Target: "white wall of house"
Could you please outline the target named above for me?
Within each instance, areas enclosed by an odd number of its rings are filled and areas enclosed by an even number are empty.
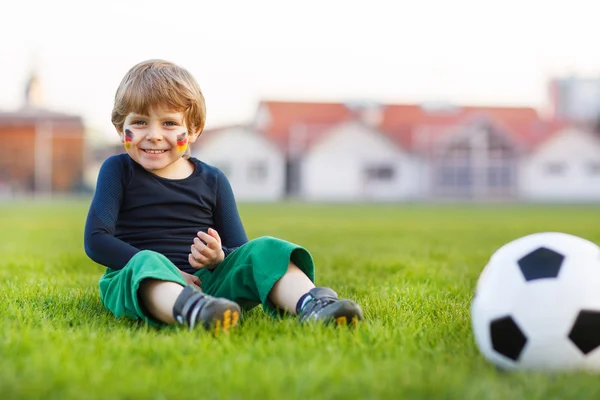
[[[492,120],[482,119],[451,127],[434,145],[431,157],[432,162],[431,195],[440,198],[444,197],[458,199],[484,200],[499,199],[511,199],[518,195],[519,156],[521,149],[500,126],[496,126]]]
[[[425,174],[419,161],[400,149],[380,132],[358,123],[346,123],[339,125],[324,133],[321,140],[310,148],[303,158],[301,169],[301,185],[300,194],[303,199],[315,201],[385,201],[414,199],[423,194],[422,184]]]
[[[241,127],[234,127],[209,133],[204,137],[200,137],[198,144],[193,151],[193,155],[201,160],[222,170],[229,179],[237,201],[276,201],[283,198],[285,190],[285,165],[283,153],[272,143],[249,128]]]
[[[520,175],[520,192],[523,199],[539,201],[570,201],[579,202],[600,200],[600,139],[589,132],[579,129],[571,128],[560,131],[543,143],[531,154],[523,160]]]

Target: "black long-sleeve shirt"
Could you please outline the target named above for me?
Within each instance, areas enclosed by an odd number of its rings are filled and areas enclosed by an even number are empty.
[[[207,231],[209,227],[215,229],[221,238],[224,252],[226,256],[248,240],[238,212],[232,189],[225,175],[220,170],[194,158],[190,158],[194,165],[194,171],[188,178],[175,180],[159,177],[147,171],[124,153],[107,159],[100,169],[96,189],[87,217],[84,234],[84,244],[86,253],[93,261],[113,269],[122,269],[139,250],[153,250],[166,256],[181,270],[191,273],[197,271],[188,263],[188,254],[198,231]]]

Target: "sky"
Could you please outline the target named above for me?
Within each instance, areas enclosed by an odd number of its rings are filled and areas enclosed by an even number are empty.
[[[0,110],[11,111],[23,106],[25,85],[30,72],[35,69],[41,81],[45,106],[52,110],[81,115],[89,128],[116,137],[110,121],[114,93],[123,75],[136,63],[151,58],[160,58],[175,62],[189,70],[198,80],[207,101],[207,128],[250,122],[260,99],[318,101],[369,101],[393,103],[448,102],[456,104],[474,104],[531,106],[543,110],[547,102],[547,81],[554,76],[576,75],[586,77],[600,77],[599,24],[594,0],[411,0],[344,0],[305,0],[298,2],[279,0],[162,0],[82,0],[4,0],[0,5]]]

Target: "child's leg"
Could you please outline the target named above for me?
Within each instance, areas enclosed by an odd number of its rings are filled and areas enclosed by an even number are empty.
[[[311,290],[315,286],[305,273],[300,270],[294,263],[290,261],[287,271],[283,277],[274,284],[269,294],[268,298],[279,308],[294,315],[297,314],[296,308],[300,298]]]
[[[153,325],[159,326],[164,324],[179,323],[187,325],[191,328],[198,324],[202,324],[205,328],[222,328],[227,329],[236,325],[240,311],[239,306],[233,302],[226,299],[217,299],[200,292],[187,284],[177,267],[161,254],[150,251],[141,251],[135,255],[122,270],[107,270],[99,282],[101,298],[105,307],[117,317],[125,316],[134,319],[142,319]]]
[[[178,283],[153,279],[144,279],[140,284],[138,294],[144,306],[151,315],[158,320],[166,324],[172,324],[176,322],[173,313],[173,308],[177,299],[185,287]]]
[[[248,242],[226,257],[214,271],[200,270],[195,274],[201,279],[204,291],[212,296],[228,298],[236,302],[246,309],[250,309],[261,304],[266,312],[274,316],[278,316],[283,307],[293,312],[297,300],[313,286],[314,272],[314,266],[312,258],[309,252],[300,246],[286,241],[271,237],[261,237]],[[282,290],[277,290],[271,295],[274,287],[277,283]],[[288,294],[284,293],[288,289]]]
[[[291,261],[284,276],[274,284],[269,296],[270,300],[279,308],[294,315],[299,315],[301,321],[322,321],[326,322],[333,321],[338,324],[346,325],[351,324],[355,325],[359,321],[363,319],[363,314],[361,308],[351,300],[340,300],[333,289],[322,287],[315,287],[314,283]]]
[[[319,321],[327,323],[334,322],[338,325],[346,325],[356,326],[359,321],[363,320],[363,312],[359,305],[352,301],[347,299],[339,299],[337,293],[332,289],[325,287],[314,287],[299,300],[297,307],[298,316],[301,322],[315,321]]]
[[[317,320],[325,322],[334,321],[340,324],[363,320],[362,311],[357,304],[349,300],[340,300],[335,292],[328,288],[315,288],[313,283],[314,275],[314,264],[311,256],[306,249],[292,243],[272,237],[261,237],[247,243],[228,256],[214,271],[200,270],[197,274],[203,282],[203,290],[212,295],[231,299],[248,309],[262,303],[264,310],[275,317],[283,310],[298,315],[301,321]]]

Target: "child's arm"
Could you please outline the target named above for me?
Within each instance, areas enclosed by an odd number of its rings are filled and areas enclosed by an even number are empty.
[[[225,175],[220,171],[218,171],[217,180],[217,184],[216,201],[214,211],[215,230],[217,231],[222,241],[222,247],[225,254],[225,257],[239,247],[248,241],[248,239],[241,220],[239,214],[233,192],[229,182]]]
[[[86,254],[95,262],[113,269],[122,269],[133,256],[140,250],[114,237],[115,229],[123,194],[124,170],[121,160],[117,155],[106,160],[102,166],[99,173],[95,193],[87,217],[84,233],[84,245]]]

